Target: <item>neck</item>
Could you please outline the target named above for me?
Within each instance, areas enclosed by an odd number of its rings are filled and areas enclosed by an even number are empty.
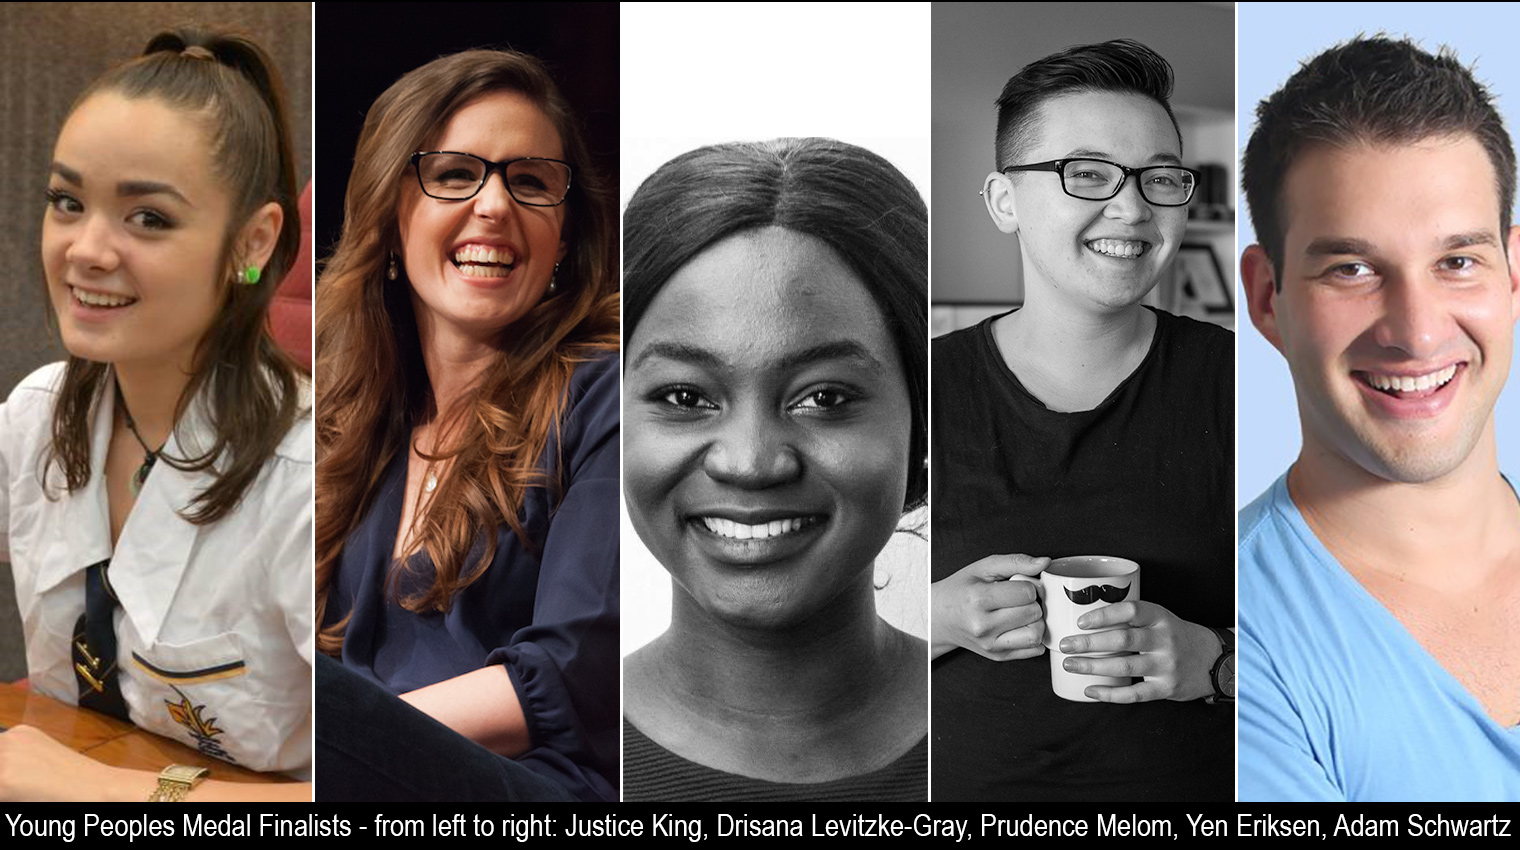
[[[460,398],[465,395],[500,353],[495,339],[471,335],[447,322],[440,321],[414,296],[413,300],[424,364],[431,387],[435,417],[446,416]]]
[[[1010,317],[1018,329],[1018,340],[1034,352],[1066,358],[1071,355],[1094,363],[1100,355],[1114,355],[1149,341],[1153,314],[1139,303],[1108,310],[1083,310],[1073,308],[1057,297],[1037,288],[1026,292],[1026,303]]]
[[[1379,477],[1325,447],[1306,433],[1305,446],[1288,477],[1289,493],[1318,538],[1352,571],[1367,570],[1409,581],[1456,586],[1476,582],[1520,553],[1520,502],[1498,472],[1494,424],[1491,418],[1478,444],[1458,468],[1432,481],[1417,483],[1392,482]]]
[[[118,363],[113,365],[113,371],[127,411],[131,413],[138,435],[154,449],[164,444],[174,426],[180,403],[191,377],[188,371],[179,364]]]
[[[893,675],[883,667],[890,663],[892,644],[900,635],[876,616],[873,589],[867,581],[798,626],[776,631],[745,628],[721,621],[704,611],[676,584],[672,626],[663,639],[669,657],[681,660],[669,668],[681,700],[700,713],[744,727],[797,724],[815,727],[840,719],[866,702],[865,697]]]
[[[1054,412],[1087,411],[1096,407],[1143,362],[1155,332],[1156,316],[1138,303],[1110,310],[1079,310],[1038,287],[1027,292],[1028,299],[1022,308],[998,320],[993,333],[1006,364],[1029,393]]]

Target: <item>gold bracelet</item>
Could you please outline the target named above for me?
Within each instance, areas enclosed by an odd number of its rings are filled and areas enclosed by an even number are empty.
[[[173,764],[167,767],[158,775],[156,788],[148,798],[148,802],[166,802],[177,803],[184,802],[187,794],[201,783],[209,774],[209,770],[205,768]]]

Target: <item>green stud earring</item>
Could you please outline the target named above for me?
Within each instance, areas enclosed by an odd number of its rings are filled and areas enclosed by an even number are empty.
[[[243,284],[252,285],[257,284],[261,278],[262,270],[256,265],[251,264],[244,269],[239,271],[238,276],[238,281]]]

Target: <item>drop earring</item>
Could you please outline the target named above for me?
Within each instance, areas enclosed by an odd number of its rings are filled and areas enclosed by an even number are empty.
[[[557,293],[557,272],[559,267],[559,263],[556,263],[553,270],[551,272],[551,278],[546,291],[551,295]]]
[[[389,260],[386,276],[389,281],[396,281],[399,276],[398,264],[394,253],[390,253]]]

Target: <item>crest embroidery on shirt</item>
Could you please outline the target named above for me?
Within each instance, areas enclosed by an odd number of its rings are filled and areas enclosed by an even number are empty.
[[[216,725],[217,718],[203,716],[206,705],[194,705],[178,688],[171,685],[171,688],[180,699],[180,703],[164,700],[169,714],[172,719],[187,730],[196,743],[197,749],[204,754],[229,762],[236,763],[236,759],[226,752],[218,738],[225,731]]]

